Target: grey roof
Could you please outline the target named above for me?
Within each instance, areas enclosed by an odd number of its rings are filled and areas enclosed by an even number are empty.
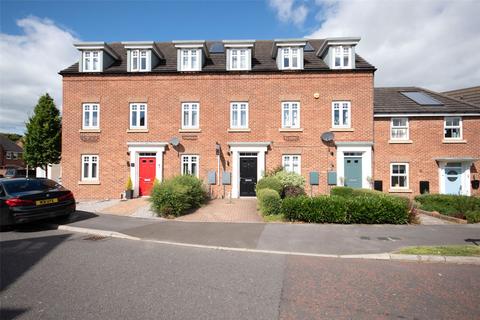
[[[386,87],[382,88],[374,88],[374,111],[375,115],[384,114],[453,114],[457,113],[480,114],[480,107],[445,95],[422,88],[416,87]],[[405,96],[402,92],[420,92],[429,96],[434,99],[439,101],[442,105],[422,105]]]
[[[23,152],[23,149],[14,142],[12,141],[6,136],[2,134],[0,134],[0,144],[3,148],[6,151],[20,152],[19,153]]]
[[[250,72],[267,72],[278,71],[275,59],[271,55],[272,49],[275,44],[274,40],[256,40],[254,46],[252,60],[252,68]],[[161,51],[165,58],[161,60],[157,66],[153,67],[151,73],[170,73],[177,72],[177,50],[174,43],[170,42],[155,42],[156,47]],[[314,51],[308,49],[304,53],[304,71],[331,71],[329,68],[322,59],[315,55],[315,51],[323,44],[324,40],[317,39],[313,40],[304,39],[308,43],[308,48],[313,47]],[[120,74],[127,73],[127,51],[120,42],[116,42],[107,44],[120,58],[120,60],[116,60],[112,65],[104,70],[103,74]],[[215,72],[217,73],[226,72],[226,51],[217,53],[211,52],[207,58],[201,72]],[[356,70],[367,70],[374,71],[375,67],[356,54],[355,60]],[[60,74],[65,75],[79,73],[78,62],[61,71]],[[218,49],[218,44],[222,41],[206,41],[206,46],[209,50],[212,46]]]
[[[472,87],[460,89],[444,92],[442,93],[444,94],[463,101],[480,106],[480,86],[474,86],[476,87]]]

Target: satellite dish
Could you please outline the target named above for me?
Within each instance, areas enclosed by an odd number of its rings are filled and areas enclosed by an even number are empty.
[[[180,141],[179,142],[179,138],[175,137],[172,137],[169,142],[171,145],[175,147],[179,145]]]
[[[334,134],[332,132],[328,131],[326,132],[324,132],[321,136],[321,140],[325,142],[330,142],[334,140]]]

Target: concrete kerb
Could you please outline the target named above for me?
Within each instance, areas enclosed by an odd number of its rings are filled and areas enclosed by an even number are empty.
[[[464,264],[480,265],[480,257],[456,256],[417,255],[386,253],[362,254],[353,254],[341,255],[313,253],[289,251],[268,250],[230,247],[207,245],[185,243],[159,240],[143,239],[112,231],[77,227],[62,225],[54,226],[59,230],[81,233],[100,236],[140,241],[144,241],[154,243],[184,247],[240,252],[271,254],[299,256],[326,258],[357,259],[401,261],[416,262]]]

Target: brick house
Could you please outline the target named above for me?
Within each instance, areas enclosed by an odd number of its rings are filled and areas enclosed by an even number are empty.
[[[287,39],[268,41],[240,40],[216,41],[132,42],[113,43],[89,42],[75,44],[80,53],[79,62],[60,72],[63,78],[62,182],[80,198],[118,198],[124,190],[128,176],[132,178],[135,195],[147,195],[154,181],[185,173],[197,175],[207,184],[213,196],[255,196],[255,183],[267,171],[279,166],[307,177],[307,193],[327,193],[333,184],[370,188],[377,175],[383,180],[389,172],[376,172],[377,151],[382,147],[375,142],[377,126],[374,122],[374,67],[354,52],[360,38],[332,38],[327,39]]]
[[[4,175],[7,169],[11,168],[16,169],[23,169],[25,166],[22,155],[23,155],[23,151],[22,147],[18,145],[14,142],[10,140],[6,135],[0,134],[0,174]]]

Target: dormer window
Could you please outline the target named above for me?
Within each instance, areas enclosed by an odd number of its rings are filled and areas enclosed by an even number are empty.
[[[224,40],[223,44],[226,49],[226,66],[227,70],[231,71],[244,70],[251,70],[252,66],[251,58],[253,54],[254,50],[255,40]]]
[[[336,46],[334,49],[333,63],[333,67],[339,69],[348,69],[352,68],[351,58],[352,60],[351,47],[349,46]]]
[[[148,50],[131,50],[131,62],[130,60],[131,66],[131,71],[148,71],[148,62],[147,64],[148,56]]]
[[[86,72],[97,72],[101,71],[101,61],[100,63],[101,55],[101,51],[83,51],[83,71]]]
[[[159,64],[164,57],[162,53],[153,41],[131,41],[129,42],[122,42],[122,43],[127,51],[127,68],[128,72],[149,72]]]
[[[201,49],[195,49],[181,49],[181,70],[179,71],[200,71],[201,69],[200,65],[201,57]]]
[[[230,62],[229,67],[230,70],[246,70],[248,69],[249,57],[249,49],[242,48],[240,49],[228,49]]]
[[[301,69],[302,67],[303,55],[303,49],[298,47],[285,47],[280,49],[281,53],[281,68],[285,70],[286,69]]]

